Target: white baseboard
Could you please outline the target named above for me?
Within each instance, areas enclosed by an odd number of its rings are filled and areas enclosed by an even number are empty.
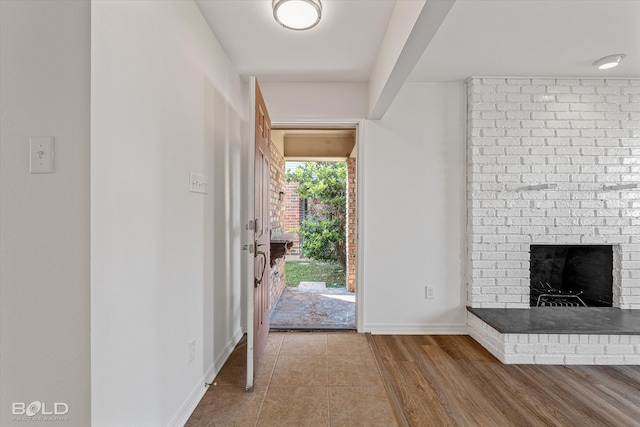
[[[168,425],[172,427],[180,427],[184,426],[204,395],[209,388],[204,383],[211,383],[220,371],[243,335],[242,330],[236,332],[220,354],[207,370],[201,379],[197,383],[190,394],[176,414],[172,419]]]
[[[417,334],[422,335],[468,335],[468,327],[466,323],[439,324],[368,324],[362,329],[366,332],[370,332],[371,334],[386,335],[413,335]]]
[[[217,374],[218,374],[242,337],[243,333],[241,329],[238,329],[233,335],[230,342],[226,345],[224,349],[216,359],[214,362],[215,370],[215,375],[208,377],[210,383]]]

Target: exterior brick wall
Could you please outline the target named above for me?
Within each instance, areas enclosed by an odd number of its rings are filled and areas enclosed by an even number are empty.
[[[608,190],[604,186],[628,183],[640,183],[640,79],[490,78],[472,78],[468,82],[468,304],[473,307],[529,308],[529,261],[531,244],[613,244],[614,260],[613,295],[615,307],[640,310],[640,189]],[[529,185],[550,184],[557,188],[532,190]]]
[[[286,178],[285,175],[285,160],[282,154],[278,150],[275,144],[271,143],[270,150],[271,159],[270,172],[270,225],[272,230],[282,229],[285,225],[285,203],[279,199],[279,193],[285,191]],[[273,309],[283,290],[286,284],[285,269],[285,262],[284,257],[278,259],[272,268],[270,268],[270,308]]]
[[[300,209],[300,200],[298,195],[295,191],[300,184],[293,182],[291,183],[286,183],[285,188],[285,196],[284,201],[285,209],[284,228],[286,233],[295,233],[295,237],[292,248],[289,250],[289,254],[294,255],[300,255],[300,239],[297,233],[299,228],[301,219],[300,218],[301,214]]]
[[[347,165],[347,248],[347,289],[352,292],[355,292],[356,286],[356,245],[357,239],[356,206],[356,158],[347,158]]]

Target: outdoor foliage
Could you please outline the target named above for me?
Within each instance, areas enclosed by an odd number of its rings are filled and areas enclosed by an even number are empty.
[[[301,183],[296,191],[301,199],[307,199],[309,212],[306,219],[302,222],[299,233],[303,240],[302,245],[302,250],[305,256],[321,261],[330,262],[337,262],[346,270],[346,179],[347,171],[346,164],[341,162],[307,162],[287,174],[287,181]]]
[[[346,277],[345,272],[340,265],[315,261],[286,261],[286,285],[296,287],[303,281],[317,282],[318,281],[325,282],[329,288],[346,286]]]

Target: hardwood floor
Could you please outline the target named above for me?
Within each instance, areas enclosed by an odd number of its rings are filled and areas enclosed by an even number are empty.
[[[640,426],[640,366],[561,366],[539,365],[503,365],[469,336],[397,336],[377,335],[369,338],[378,360],[391,397],[401,408],[396,413],[400,425],[417,426]]]

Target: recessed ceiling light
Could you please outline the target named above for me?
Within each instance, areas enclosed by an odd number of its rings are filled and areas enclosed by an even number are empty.
[[[286,28],[294,30],[306,30],[312,28],[318,24],[321,18],[322,7],[320,0],[272,0],[273,15],[277,22]]]
[[[592,65],[596,66],[600,70],[612,68],[617,66],[626,55],[627,54],[612,54],[614,55],[609,55],[594,61]]]

